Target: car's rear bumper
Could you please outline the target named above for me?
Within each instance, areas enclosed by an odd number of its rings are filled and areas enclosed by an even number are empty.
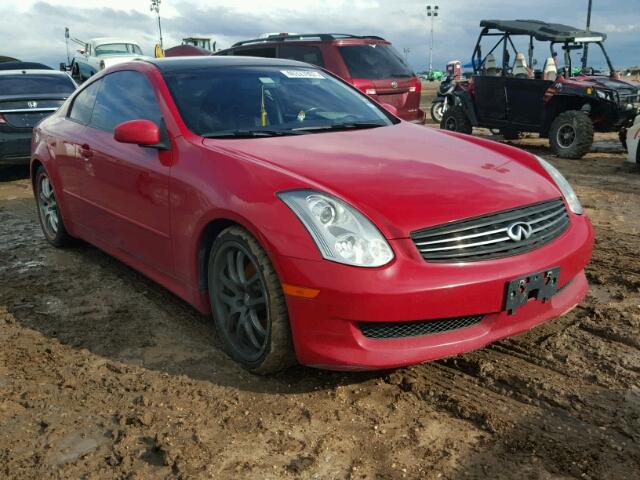
[[[26,132],[12,132],[0,131],[0,164],[8,165],[21,164],[28,164],[30,157],[32,133],[30,131]]]
[[[593,240],[593,229],[586,218],[573,216],[571,226],[560,238],[532,252],[504,259],[462,264],[436,264],[424,262],[409,239],[391,241],[397,258],[388,266],[376,269],[350,267],[330,262],[280,258],[278,262],[285,283],[320,290],[315,299],[287,295],[287,301],[297,357],[302,364],[328,369],[355,370],[390,368],[422,362],[473,350],[500,339],[529,329],[545,321],[559,316],[574,307],[585,295],[588,289],[584,268],[591,255]],[[455,318],[472,315],[484,316],[480,322],[468,327],[435,334],[410,337],[375,339],[364,336],[359,322],[406,322]],[[547,303],[531,300],[511,315],[504,311],[505,290],[507,282],[526,274],[543,271],[553,267],[560,267],[559,292]]]

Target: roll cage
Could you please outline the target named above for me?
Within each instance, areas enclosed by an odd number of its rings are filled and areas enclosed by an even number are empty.
[[[472,56],[472,64],[475,75],[481,75],[488,57],[501,49],[502,55],[501,76],[507,76],[510,72],[511,56],[510,47],[515,57],[519,52],[512,40],[512,36],[529,37],[528,50],[528,65],[533,66],[534,62],[534,39],[541,42],[549,42],[550,53],[553,58],[556,53],[555,46],[559,44],[564,51],[564,76],[570,79],[572,71],[571,51],[583,49],[582,64],[582,69],[586,68],[588,60],[588,46],[593,43],[599,46],[605,58],[612,76],[615,70],[602,42],[606,39],[606,35],[602,33],[577,29],[577,28],[559,24],[553,24],[532,20],[520,20],[506,21],[484,20],[479,24],[483,28],[476,43]],[[484,37],[499,37],[487,54],[483,56],[481,43]]]

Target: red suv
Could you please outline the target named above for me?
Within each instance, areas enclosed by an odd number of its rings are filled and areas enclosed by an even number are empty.
[[[313,64],[326,69],[344,79],[380,103],[389,104],[396,108],[400,118],[415,123],[423,123],[426,115],[420,108],[421,82],[402,57],[387,40],[376,36],[358,36],[347,34],[313,34],[297,35],[282,34],[263,38],[248,40],[236,43],[230,48],[216,53],[215,55],[231,55],[289,59]]]

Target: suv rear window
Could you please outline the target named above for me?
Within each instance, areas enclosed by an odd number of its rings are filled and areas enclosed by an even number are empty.
[[[276,51],[275,47],[260,47],[258,48],[254,48],[240,49],[235,51],[233,55],[242,56],[262,57],[267,58],[276,58]]]
[[[414,74],[397,51],[389,45],[381,44],[371,44],[369,45],[360,45],[342,46],[338,48],[353,79],[361,79],[374,80],[404,77],[412,77]]]
[[[71,79],[63,75],[18,74],[20,75],[4,75],[0,76],[0,90],[3,94],[12,95],[44,94],[61,93],[70,93],[74,91],[75,87]]]
[[[317,66],[324,67],[324,63],[321,51],[319,47],[307,45],[281,45],[279,49],[279,58],[294,60],[309,63]]]

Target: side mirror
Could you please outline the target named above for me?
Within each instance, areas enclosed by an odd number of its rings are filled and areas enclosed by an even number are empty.
[[[398,111],[396,107],[387,103],[381,103],[380,105],[388,112],[395,116],[398,116]]]
[[[60,72],[61,71],[66,72],[67,70],[67,66],[64,62],[60,62],[59,65]]]
[[[136,144],[142,146],[153,146],[161,144],[161,136],[159,127],[153,121],[142,119],[138,119],[124,122],[116,126],[114,130],[114,139],[120,143]]]

